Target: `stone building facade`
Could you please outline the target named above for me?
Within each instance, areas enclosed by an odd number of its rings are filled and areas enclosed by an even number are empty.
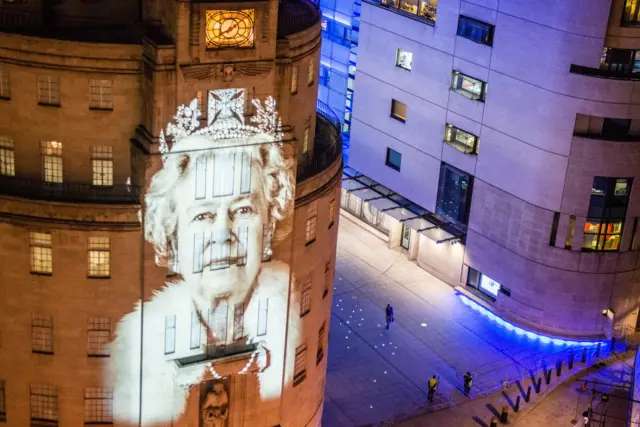
[[[237,2],[224,3],[168,0],[90,2],[66,0],[53,2],[7,2],[0,6],[0,344],[0,423],[8,426],[92,424],[97,422],[118,425],[319,426],[322,412],[337,231],[339,190],[342,167],[339,122],[329,109],[316,105],[321,33],[319,7],[308,0]],[[208,100],[222,89],[243,90],[246,121],[257,112],[251,101],[274,97],[282,122],[284,155],[292,160],[295,182],[292,213],[285,223],[289,272],[285,285],[286,312],[276,314],[285,321],[285,344],[266,357],[283,359],[281,394],[265,401],[256,390],[263,367],[258,366],[252,351],[205,352],[204,364],[215,365],[223,378],[206,378],[218,403],[210,407],[212,419],[203,419],[199,383],[180,384],[191,393],[181,417],[157,421],[122,421],[112,407],[114,398],[107,373],[117,326],[139,301],[150,302],[165,283],[182,279],[178,268],[160,263],[153,245],[145,240],[145,194],[155,174],[162,167],[161,138],[179,106],[198,99],[202,127],[211,122]],[[244,41],[234,37],[235,25],[246,25]],[[216,27],[211,11],[228,11]],[[154,403],[138,396],[133,400],[144,409]],[[241,22],[235,14],[249,10],[249,19]],[[233,313],[228,313],[229,329],[235,327]],[[144,364],[141,358],[135,362],[144,376]],[[210,33],[215,26],[218,39]]]

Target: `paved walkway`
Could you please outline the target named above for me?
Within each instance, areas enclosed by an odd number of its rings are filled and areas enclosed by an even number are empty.
[[[460,373],[471,371],[476,375],[473,393],[480,393],[507,379],[524,376],[525,371],[541,364],[553,365],[558,355],[566,351],[566,347],[541,343],[513,333],[465,305],[453,289],[407,260],[402,250],[389,250],[383,242],[342,215],[340,224],[330,337],[325,407],[322,424],[327,427],[359,426],[392,420],[443,405],[456,405],[469,401],[458,389],[461,385]],[[435,373],[440,379],[439,392],[434,402],[427,406],[426,397],[427,380]],[[388,331],[384,327],[384,307],[391,302],[395,312],[395,322]]]

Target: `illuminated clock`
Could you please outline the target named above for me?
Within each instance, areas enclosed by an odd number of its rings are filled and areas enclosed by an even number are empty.
[[[249,48],[254,46],[254,23],[255,9],[244,9],[242,10],[210,10],[206,12],[206,46],[208,49],[231,48]]]

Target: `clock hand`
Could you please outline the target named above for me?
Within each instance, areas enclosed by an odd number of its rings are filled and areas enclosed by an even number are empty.
[[[237,27],[237,24],[236,23],[232,23],[230,27],[225,31],[224,32],[225,35]]]

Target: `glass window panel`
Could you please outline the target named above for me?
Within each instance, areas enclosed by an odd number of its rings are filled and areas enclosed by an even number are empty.
[[[202,326],[201,324],[200,317],[196,311],[191,312],[191,319],[190,342],[190,349],[196,349],[200,347]]]
[[[213,195],[214,197],[227,196],[232,195],[234,190],[235,153],[219,153],[214,156],[214,164]]]
[[[267,334],[268,314],[268,299],[262,299],[264,300],[259,300],[258,315],[257,336],[262,336]]]
[[[396,60],[396,66],[404,69],[410,71],[412,68],[412,63],[413,53],[402,49],[397,49]]]
[[[11,137],[7,135],[0,135],[0,175],[9,176],[15,176],[15,162],[14,143]]]
[[[442,164],[436,206],[436,214],[455,224],[464,225],[466,226],[468,218],[467,218],[471,200],[472,177],[466,173],[446,164]]]
[[[234,311],[233,340],[235,341],[241,339],[244,335],[244,304],[242,303],[235,304]]]
[[[165,316],[165,354],[170,354],[175,352],[176,325],[176,315]]]
[[[242,152],[241,175],[241,179],[240,192],[244,194],[250,192],[251,186],[252,161],[252,153],[248,152]]]
[[[199,156],[196,161],[196,180],[195,199],[204,199],[206,196],[206,176],[207,156]]]
[[[227,335],[228,303],[222,302],[214,309],[209,309],[209,328],[208,345],[217,345],[226,343]]]
[[[202,272],[204,264],[204,233],[195,233],[194,236],[193,261],[193,273]]]
[[[230,229],[221,229],[212,232],[211,256],[210,261],[210,269],[212,270],[228,268],[230,265],[230,246],[227,242],[232,238]]]
[[[237,257],[236,264],[240,266],[241,265],[245,265],[247,261],[248,232],[248,226],[240,226],[237,230]]]

